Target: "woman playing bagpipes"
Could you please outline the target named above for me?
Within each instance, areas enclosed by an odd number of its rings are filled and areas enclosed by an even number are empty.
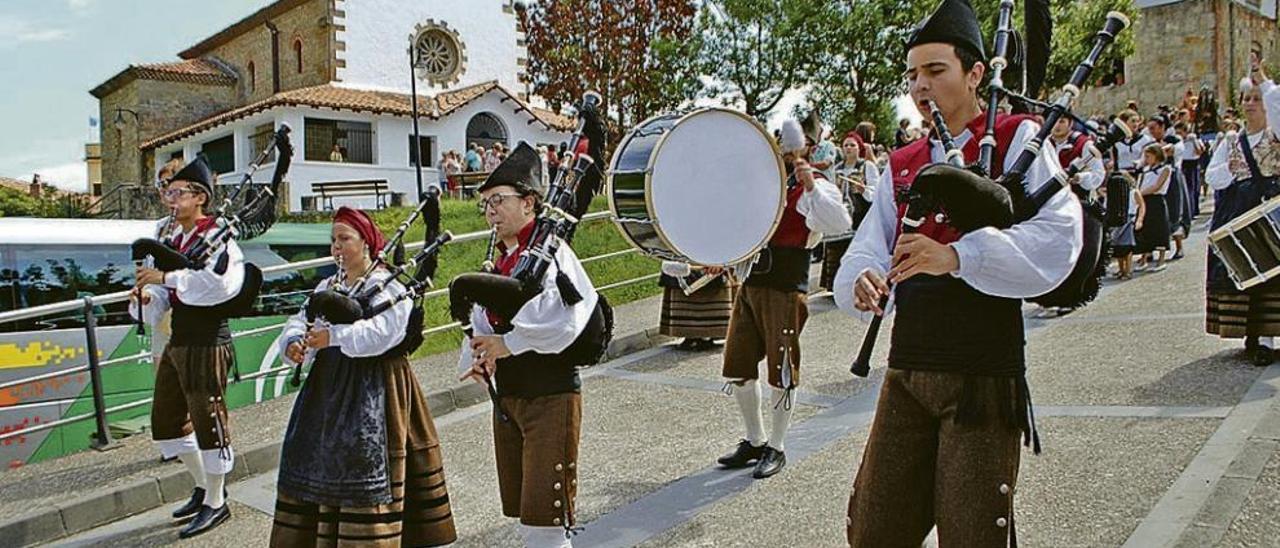
[[[412,298],[400,298],[407,290],[399,281],[391,280],[365,303],[345,295],[360,295],[392,276],[379,257],[387,248],[384,238],[370,218],[359,210],[343,207],[334,214],[331,252],[340,267],[336,275],[319,283],[306,308],[288,321],[278,341],[285,364],[300,364],[314,355],[314,362],[296,400],[283,443],[277,488],[278,492],[271,546],[315,546],[353,543],[381,546],[434,546],[454,542],[456,533],[444,479],[438,436],[424,396],[406,358],[421,341],[422,320]],[[392,304],[377,314],[369,313],[381,304]]]

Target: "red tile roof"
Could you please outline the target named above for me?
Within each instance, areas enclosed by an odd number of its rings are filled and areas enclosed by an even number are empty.
[[[263,100],[217,114],[187,126],[153,138],[141,144],[140,149],[147,150],[166,145],[237,120],[279,107],[303,107],[322,108],[398,116],[412,116],[411,95],[402,93],[354,89],[327,84],[282,92]],[[487,94],[495,91],[504,95],[504,99],[513,101],[516,111],[526,111],[539,123],[550,129],[569,132],[574,126],[571,119],[540,108],[533,108],[494,81],[490,81],[439,94],[434,99],[436,108],[433,113],[428,98],[420,96],[420,109],[423,116],[432,119],[442,118]]]
[[[204,59],[196,59],[168,63],[137,65],[132,65],[89,92],[94,96],[100,99],[135,79],[144,79],[221,86],[234,86],[237,81],[236,75],[216,62]]]

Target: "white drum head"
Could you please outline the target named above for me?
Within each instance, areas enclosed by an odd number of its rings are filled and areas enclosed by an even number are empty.
[[[774,232],[785,205],[785,174],[771,137],[759,125],[742,114],[721,109],[707,109],[694,112],[680,121],[661,143],[653,162],[650,198],[660,233],[678,253],[696,263],[704,265],[729,265],[748,259],[762,248]]]

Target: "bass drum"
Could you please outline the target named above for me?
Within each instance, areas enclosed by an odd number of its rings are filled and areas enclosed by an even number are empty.
[[[722,266],[742,263],[754,257],[767,243],[778,226],[786,204],[784,167],[776,143],[761,124],[742,113],[722,108],[703,108],[684,114],[672,114],[650,118],[628,134],[614,153],[608,176],[607,192],[615,223],[630,244],[653,257],[699,265]]]

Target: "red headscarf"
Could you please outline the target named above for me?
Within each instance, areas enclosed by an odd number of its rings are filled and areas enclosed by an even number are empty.
[[[358,233],[370,249],[370,256],[375,259],[385,245],[385,238],[368,215],[362,211],[345,206],[341,206],[336,212],[333,219],[333,223],[341,223],[351,227]]]
[[[864,160],[872,160],[871,152],[864,142],[860,134],[855,131],[850,131],[845,135],[844,140],[852,139],[859,145],[859,152]],[[841,143],[843,146],[843,139]]]

